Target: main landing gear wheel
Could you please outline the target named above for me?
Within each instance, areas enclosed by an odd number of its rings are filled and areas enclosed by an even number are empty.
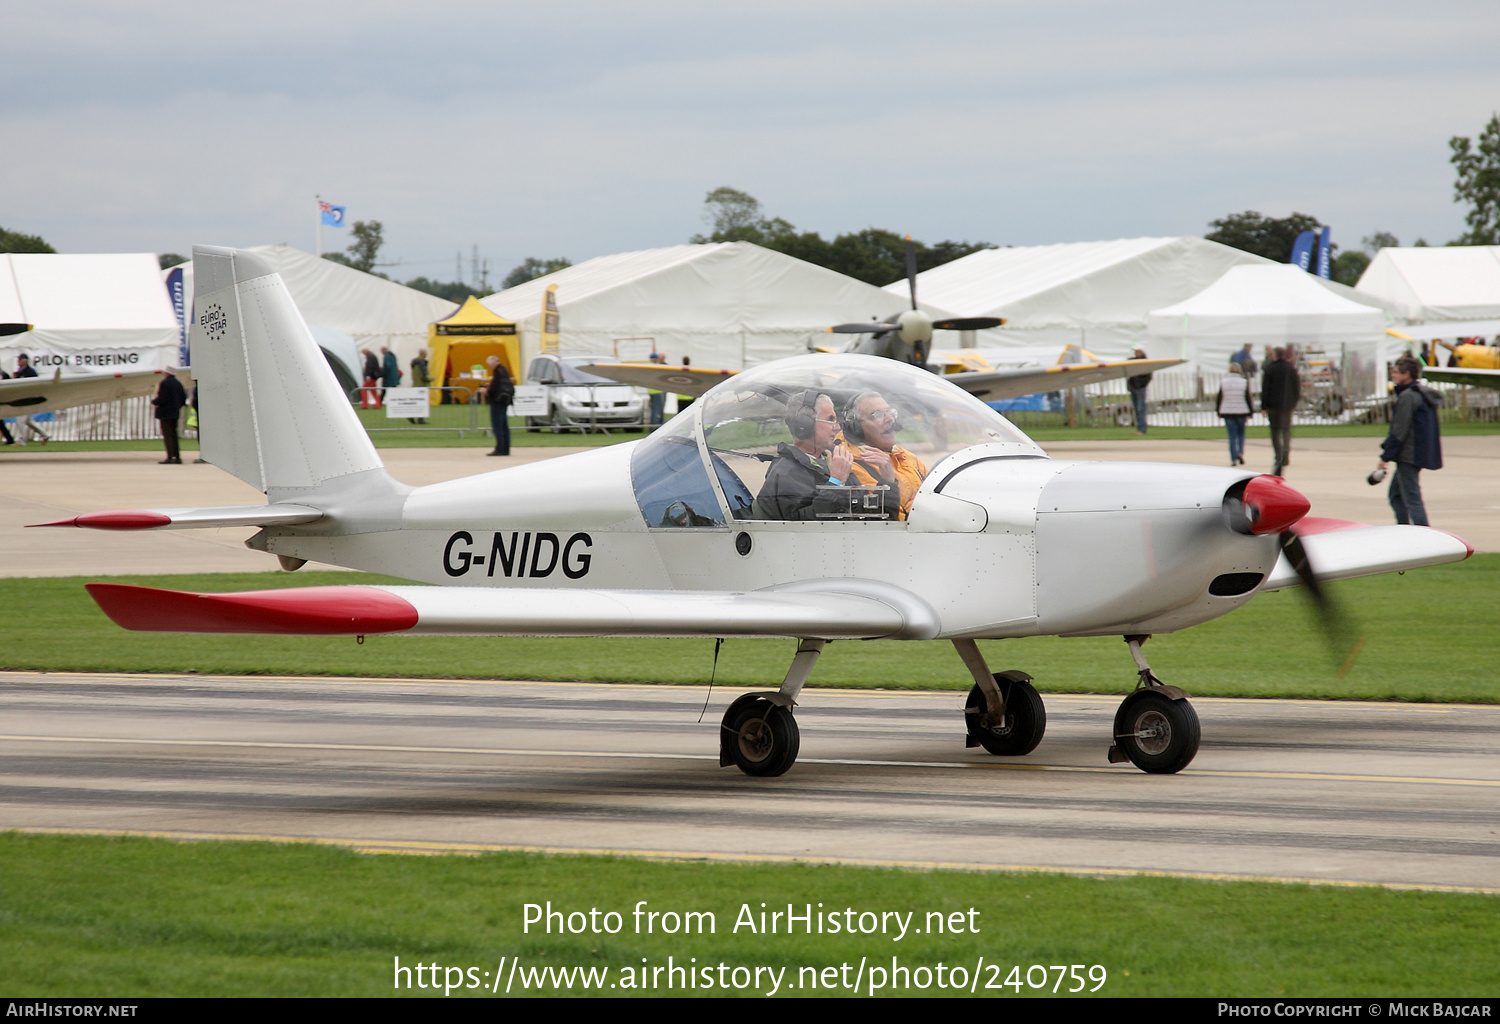
[[[1028,754],[1038,746],[1045,732],[1046,716],[1043,701],[1025,673],[1012,671],[994,674],[994,678],[1005,703],[1005,713],[998,722],[986,722],[987,700],[985,693],[977,683],[970,691],[965,709],[970,745],[979,744],[992,755],[1015,756]]]
[[[1201,727],[1195,711],[1187,699],[1175,699],[1155,689],[1139,689],[1123,701],[1114,719],[1114,741],[1134,765],[1147,773],[1168,774],[1179,772],[1193,760],[1199,748]]]
[[[751,776],[774,777],[784,774],[796,760],[800,744],[799,729],[791,711],[758,694],[747,694],[734,702],[726,712],[721,725],[721,765],[734,764],[743,772]]]

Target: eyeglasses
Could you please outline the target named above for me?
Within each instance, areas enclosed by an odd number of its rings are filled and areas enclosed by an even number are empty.
[[[892,423],[896,423],[898,416],[897,411],[889,408],[874,410],[865,414],[861,419],[872,420],[878,420],[885,419]]]
[[[837,426],[839,421],[835,418],[819,418],[814,422]]]

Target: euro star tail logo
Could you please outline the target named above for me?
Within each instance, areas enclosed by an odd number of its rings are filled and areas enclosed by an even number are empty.
[[[214,304],[202,313],[199,318],[199,323],[211,340],[218,341],[223,339],[227,330],[227,316],[220,305]]]

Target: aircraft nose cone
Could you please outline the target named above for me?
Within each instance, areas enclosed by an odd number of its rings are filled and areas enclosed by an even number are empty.
[[[1247,484],[1243,493],[1242,501],[1252,520],[1251,532],[1258,535],[1281,533],[1305,516],[1311,508],[1308,499],[1278,476],[1264,474],[1254,478]]]

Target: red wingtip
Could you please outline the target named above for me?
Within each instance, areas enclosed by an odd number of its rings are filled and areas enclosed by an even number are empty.
[[[171,518],[162,514],[142,511],[110,511],[84,514],[71,518],[38,524],[27,524],[31,526],[70,526],[110,530],[130,530],[149,529],[171,524]]]
[[[1263,474],[1251,479],[1245,488],[1242,500],[1246,507],[1254,510],[1255,514],[1251,532],[1258,535],[1283,532],[1303,518],[1310,509],[1310,501],[1278,476]]]
[[[116,625],[135,631],[311,635],[349,635],[400,632],[417,625],[418,611],[407,601],[377,588],[358,586],[335,586],[220,594],[205,594],[117,584],[89,583],[85,588]]]

